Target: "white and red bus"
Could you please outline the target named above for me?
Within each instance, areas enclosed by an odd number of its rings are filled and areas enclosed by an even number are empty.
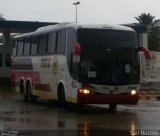
[[[12,84],[14,89],[20,92],[24,101],[32,101],[38,97],[44,97],[57,100],[62,104],[67,102],[81,104],[109,104],[111,109],[115,109],[117,104],[137,104],[139,96],[140,69],[139,60],[139,52],[136,37],[136,33],[130,28],[122,26],[104,25],[83,24],[75,23],[67,23],[65,24],[61,24],[50,26],[40,28],[34,32],[20,35],[15,37],[15,46],[13,50],[12,63]]]

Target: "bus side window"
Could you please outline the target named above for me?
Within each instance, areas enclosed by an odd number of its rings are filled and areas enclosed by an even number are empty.
[[[5,66],[7,67],[11,67],[11,54],[9,53],[5,53]]]
[[[37,37],[33,37],[32,40],[31,49],[31,53],[32,55],[36,55],[38,52],[37,53],[38,49],[38,44],[39,38]]]
[[[17,52],[17,43],[19,42],[15,41],[13,45],[14,45],[12,52],[12,56],[16,56]]]
[[[0,54],[0,66],[1,68],[3,64],[2,55],[3,54]]]
[[[23,50],[24,40],[18,40],[18,44],[17,45],[18,49],[17,50],[17,54],[18,56],[22,56],[23,54]]]
[[[58,32],[58,36],[57,47],[57,53],[65,53],[66,47],[66,31],[64,30],[62,30]]]
[[[25,39],[24,48],[24,55],[29,55],[30,54],[30,50],[31,46],[30,48],[31,44],[31,38],[27,38],[29,39]]]
[[[69,70],[69,71],[71,74],[72,76],[73,72],[73,50],[74,44],[76,43],[76,39],[75,35],[76,37],[75,30],[71,28],[70,27],[67,31],[67,62]]]
[[[53,32],[49,34],[48,43],[47,53],[55,53],[56,43],[56,38],[57,32]]]
[[[41,35],[39,41],[39,54],[45,54],[47,49],[48,39],[48,35]]]

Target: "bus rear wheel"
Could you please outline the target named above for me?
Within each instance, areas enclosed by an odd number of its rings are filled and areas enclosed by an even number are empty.
[[[22,100],[22,101],[26,102],[27,100],[27,93],[26,95],[25,87],[23,83],[21,83],[20,86],[20,92]]]
[[[32,88],[30,83],[28,83],[26,87],[27,97],[27,101],[30,102],[35,102],[36,98],[37,97],[33,96],[32,92]]]

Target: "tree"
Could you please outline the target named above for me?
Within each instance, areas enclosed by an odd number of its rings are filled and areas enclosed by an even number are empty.
[[[137,21],[138,19],[139,24],[144,25],[146,28],[148,35],[148,48],[153,51],[157,51],[159,50],[160,38],[160,27],[155,25],[159,22],[160,22],[160,20],[155,20],[155,16],[152,16],[150,13],[146,14],[148,13],[143,13],[137,17],[135,17]]]
[[[160,28],[158,27],[151,27],[153,28],[149,30],[151,31],[148,32],[148,48],[153,51],[160,51]]]
[[[137,17],[135,17],[139,22],[139,24],[143,25],[147,28],[151,26],[155,17],[156,16],[152,16],[149,12],[148,14],[144,13],[143,13]]]

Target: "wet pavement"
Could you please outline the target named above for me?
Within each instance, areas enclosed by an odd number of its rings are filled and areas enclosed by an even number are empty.
[[[43,99],[38,100],[36,103],[25,103],[21,101],[19,94],[6,90],[2,90],[4,91],[0,91],[0,135],[6,132],[12,134],[12,131],[16,135],[25,135],[23,136],[32,135],[39,135],[37,136],[46,135],[51,135],[68,136],[72,135],[81,136],[90,136],[99,135],[97,136],[105,135],[103,136],[110,135],[118,135],[116,136],[123,135],[121,136],[128,135],[140,135],[145,134],[160,135],[160,101],[152,100],[140,100],[137,106],[118,106],[116,112],[110,112],[107,105],[75,106],[65,108],[61,108],[54,102]]]

